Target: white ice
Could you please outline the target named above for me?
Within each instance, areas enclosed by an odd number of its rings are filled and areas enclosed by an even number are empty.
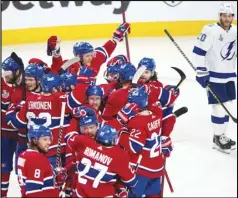
[[[129,38],[131,61],[136,67],[141,58],[146,56],[154,58],[157,64],[157,71],[161,81],[165,84],[171,84],[175,85],[179,80],[179,76],[174,70],[169,67],[173,66],[178,67],[184,71],[187,76],[187,78],[180,88],[181,94],[176,103],[175,109],[185,106],[188,106],[188,113],[178,118],[172,137],[174,144],[174,150],[171,157],[167,161],[166,168],[174,189],[174,193],[170,192],[166,182],[165,187],[164,196],[170,197],[237,197],[237,150],[232,151],[231,154],[224,154],[212,149],[212,140],[213,134],[210,120],[211,114],[211,108],[207,103],[207,97],[205,89],[201,88],[195,80],[195,73],[187,62],[176,48],[167,37],[160,37],[158,38]],[[51,63],[51,57],[46,56],[46,41],[45,43],[26,45],[19,45],[3,47],[2,51],[3,59],[9,56],[13,50],[21,57],[26,65],[29,59],[34,57],[41,59],[49,64]],[[191,59],[191,53],[196,37],[175,37],[175,39],[187,56]],[[72,46],[76,41],[61,42],[61,52],[65,60],[73,57]],[[8,196],[13,197],[20,196],[20,192],[15,174],[12,172]],[[237,125],[230,120],[228,131],[229,137],[235,140],[237,139]],[[124,43],[120,43],[112,55],[126,54],[126,48]],[[106,39],[101,40],[88,40],[94,47],[103,45]],[[228,108],[237,118],[237,100]],[[105,68],[105,64],[100,71],[98,83],[103,82],[102,74]]]

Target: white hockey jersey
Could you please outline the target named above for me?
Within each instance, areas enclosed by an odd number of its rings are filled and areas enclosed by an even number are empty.
[[[235,81],[236,77],[235,69],[236,65],[237,49],[237,26],[232,24],[229,30],[225,30],[217,23],[209,24],[204,26],[199,37],[197,42],[193,49],[194,61],[193,61],[196,68],[199,67],[206,67],[210,73],[210,82],[219,83],[225,83],[231,81]]]

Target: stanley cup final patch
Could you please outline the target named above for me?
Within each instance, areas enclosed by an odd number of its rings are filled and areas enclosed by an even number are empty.
[[[178,6],[181,2],[182,4],[182,1],[162,1],[169,6],[174,7]]]
[[[9,96],[9,92],[8,92],[5,90],[3,90],[2,97],[4,98],[8,98]]]

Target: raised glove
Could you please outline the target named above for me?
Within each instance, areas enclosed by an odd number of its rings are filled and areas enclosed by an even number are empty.
[[[127,103],[118,113],[117,117],[118,121],[122,124],[127,124],[129,120],[133,118],[138,112],[139,114],[140,109],[138,105],[134,103]]]
[[[43,67],[43,70],[45,74],[48,74],[50,72],[50,68],[48,67],[47,63],[46,63],[41,60],[37,58],[33,58],[29,60],[29,64],[37,64]]]
[[[196,81],[204,88],[206,88],[207,84],[208,83],[210,78],[210,74],[206,67],[197,67],[196,70]]]
[[[58,167],[54,169],[55,182],[56,186],[62,186],[65,182],[67,178],[68,177],[67,172],[64,168],[60,167]]]
[[[72,116],[75,118],[80,118],[86,115],[95,115],[95,114],[94,110],[88,107],[84,106],[80,106],[78,107],[74,107],[72,110]]]
[[[124,23],[120,25],[113,34],[113,39],[120,42],[123,41],[124,38],[126,34],[130,34],[130,24],[128,23]]]
[[[51,36],[48,40],[47,45],[47,55],[50,56],[54,55],[55,56],[59,56],[60,54],[60,41],[59,37],[55,36]]]
[[[180,93],[180,91],[178,87],[175,91],[175,87],[177,86],[172,85],[168,85],[164,87],[165,89],[170,90],[172,91],[174,95],[179,95]]]
[[[162,149],[162,151],[165,157],[169,157],[171,152],[172,152],[173,148],[172,142],[170,137],[163,136],[161,137],[161,141],[162,145],[161,143]]]

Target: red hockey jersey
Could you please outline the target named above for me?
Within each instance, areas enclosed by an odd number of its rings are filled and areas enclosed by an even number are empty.
[[[1,133],[2,137],[9,138],[17,138],[17,133],[18,129],[11,125],[8,125],[6,119],[6,113],[9,106],[12,102],[13,101],[13,97],[12,96],[15,90],[19,88],[14,86],[10,84],[7,84],[3,78],[1,78]],[[22,87],[21,85],[20,87]],[[21,94],[22,96],[22,93]]]
[[[18,179],[21,189],[22,197],[59,197],[59,191],[54,186],[53,171],[49,161],[48,160],[45,156],[37,151],[31,149],[27,149],[27,150],[20,154],[18,160],[17,164],[18,174]]]
[[[77,165],[76,172],[77,176],[76,191],[76,195],[79,197],[102,197],[113,196],[115,193],[115,185],[118,175],[126,185],[131,186],[135,186],[136,182],[135,176],[132,169],[129,164],[129,157],[127,153],[118,146],[109,147],[105,147],[100,144],[96,143],[94,139],[88,136],[84,135],[75,135],[68,140],[68,144],[77,154],[76,159]]]
[[[160,177],[163,173],[164,165],[164,158],[162,154],[161,141],[161,137],[162,115],[162,108],[160,116],[152,113],[153,112],[148,111],[148,114],[143,114],[143,112],[139,114],[135,117],[130,120],[128,124],[128,133],[122,133],[120,137],[120,144],[127,150],[128,150],[131,155],[130,161],[133,166],[137,166],[136,165],[139,155],[142,155],[142,159],[138,167],[137,173],[141,175],[145,176],[149,178],[156,178]]]
[[[32,95],[27,98],[26,102],[18,113],[9,113],[9,120],[8,124],[10,124],[18,128],[23,128],[27,126],[28,130],[30,125],[35,124],[48,126],[52,132],[53,136],[53,141],[49,148],[49,151],[46,156],[52,156],[56,155],[60,125],[60,121],[62,101],[66,101],[66,98],[63,92],[57,92],[59,93],[52,94],[47,96],[42,94],[36,95]],[[67,115],[70,110],[66,106],[64,122],[64,129],[69,126],[69,119]],[[62,140],[61,147],[61,153],[65,153],[65,147],[66,143]],[[63,136],[64,138],[64,133]]]
[[[90,68],[93,72],[91,77],[93,77],[97,76],[98,73],[102,64],[106,62],[106,61],[111,55],[114,50],[115,50],[116,46],[116,42],[112,41],[114,40],[109,40],[101,47],[99,47],[95,48],[95,53],[96,51],[95,57],[94,57],[90,66],[85,66]],[[54,56],[53,58],[51,68],[52,72],[58,74],[60,68],[63,64],[66,61],[62,61],[62,57],[61,56],[56,58]],[[77,64],[74,64],[68,68],[69,71],[78,75],[79,75],[80,64],[79,63],[75,63]]]

